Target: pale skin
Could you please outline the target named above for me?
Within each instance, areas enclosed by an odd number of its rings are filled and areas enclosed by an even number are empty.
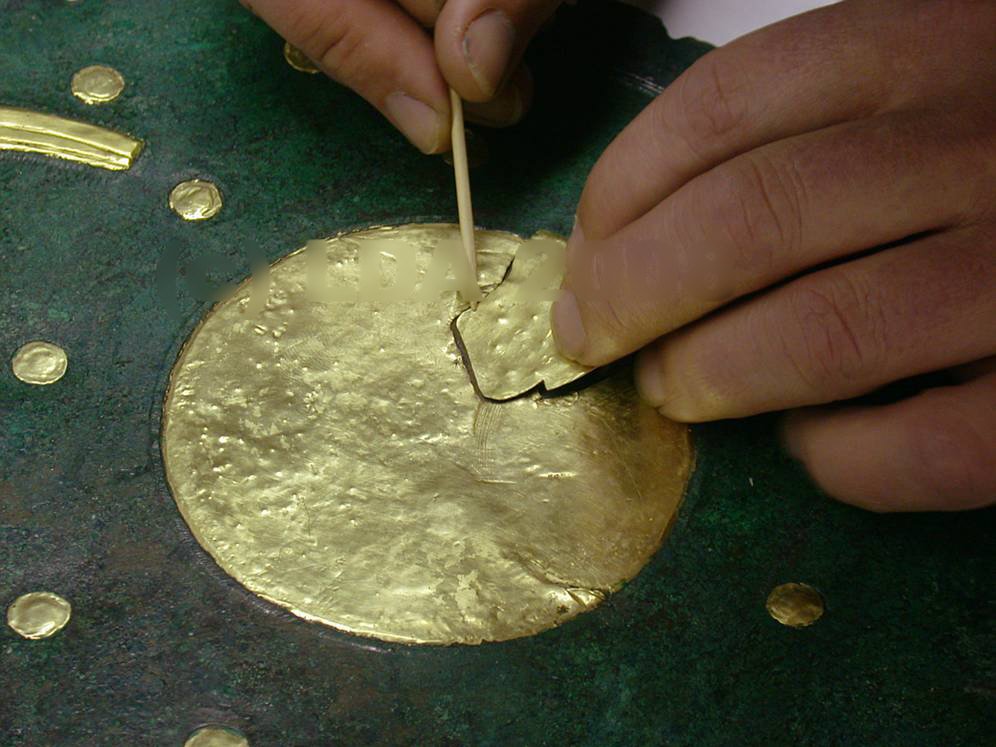
[[[848,0],[759,30],[706,55],[670,86],[612,142],[587,179],[569,246],[567,277],[551,318],[563,354],[593,366],[637,352],[637,382],[644,397],[671,419],[699,422],[785,410],[784,443],[822,488],[840,500],[877,511],[970,510],[996,501],[996,5],[988,0]],[[520,120],[532,96],[531,80],[520,60],[530,40],[560,3],[549,0],[250,0],[254,11],[321,65],[329,76],[359,92],[426,154],[448,149],[449,85],[470,103],[467,117],[500,127]],[[882,407],[847,402],[895,381],[935,371],[951,371],[953,382]]]

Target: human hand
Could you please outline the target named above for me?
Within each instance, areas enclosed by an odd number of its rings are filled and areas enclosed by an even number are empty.
[[[596,366],[638,350],[637,382],[644,397],[671,418],[693,423],[791,408],[784,431],[789,449],[831,496],[875,510],[963,509],[996,501],[996,204],[996,3],[970,0],[848,1],[769,26],[706,55],[675,82],[612,143],[587,180],[569,247],[567,278],[552,315],[555,336],[565,355]],[[897,379],[952,368],[963,383],[931,390],[889,406],[817,407],[862,395]]]
[[[526,112],[532,96],[532,79],[520,62],[529,40],[561,2],[557,0],[241,0],[244,4],[311,59],[330,77],[356,91],[380,111],[419,149],[430,154],[448,150],[451,118],[448,88],[452,86],[468,103],[465,113],[469,120],[494,127],[515,124]],[[434,39],[425,28],[434,26]]]

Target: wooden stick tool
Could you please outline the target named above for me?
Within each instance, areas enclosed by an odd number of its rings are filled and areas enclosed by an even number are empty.
[[[451,87],[450,94],[452,113],[452,156],[455,178],[461,239],[475,284],[477,280],[477,269],[474,222],[468,165],[466,138],[462,100]]]

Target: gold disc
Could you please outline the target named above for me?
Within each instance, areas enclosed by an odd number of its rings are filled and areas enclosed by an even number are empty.
[[[38,640],[53,636],[67,625],[71,616],[71,604],[59,595],[49,592],[31,592],[18,597],[7,610],[7,620],[9,627],[26,639]]]
[[[791,627],[807,627],[821,618],[824,612],[824,601],[818,590],[806,584],[798,583],[786,583],[775,587],[768,596],[766,603],[766,607],[772,618],[784,625]]]
[[[298,48],[286,41],[283,50],[285,61],[295,70],[309,74],[316,74],[320,72],[320,68]]]
[[[37,385],[48,385],[57,382],[64,376],[68,365],[68,356],[62,348],[52,343],[41,341],[33,341],[27,343],[17,350],[11,361],[12,371],[17,378],[25,383]]]
[[[198,221],[210,219],[217,215],[223,207],[223,201],[220,191],[216,185],[209,181],[194,179],[177,184],[169,195],[169,206],[178,216],[188,221]]]
[[[79,70],[73,77],[71,83],[71,89],[74,96],[85,103],[90,105],[108,103],[118,98],[125,88],[125,82],[123,76],[115,69],[101,65],[92,65]]]
[[[184,743],[184,747],[249,747],[249,742],[245,737],[236,731],[227,727],[205,726],[194,731]]]
[[[466,307],[452,291],[433,301],[325,303],[331,294],[316,287],[356,285],[360,255],[373,253],[399,276],[407,260],[420,271],[432,266],[433,251],[443,240],[459,248],[459,229],[448,224],[365,230],[309,245],[272,265],[266,283],[259,278],[243,285],[207,314],[186,344],[172,372],[164,408],[162,446],[168,481],[180,510],[196,538],[224,570],[250,590],[304,618],[383,640],[430,643],[475,643],[520,637],[550,628],[594,606],[638,572],[659,547],[680,502],[693,462],[688,428],[665,419],[638,400],[628,371],[621,370],[579,393],[552,398],[530,395],[497,404],[477,396],[454,340],[450,324]],[[479,279],[486,292],[500,282],[521,240],[508,233],[478,232]]]

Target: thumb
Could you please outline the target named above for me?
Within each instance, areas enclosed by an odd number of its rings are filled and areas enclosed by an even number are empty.
[[[467,101],[481,102],[490,100],[499,92],[513,71],[517,69],[528,44],[541,26],[555,11],[561,0],[447,0],[436,23],[435,32],[436,57],[439,67],[449,84]]]

